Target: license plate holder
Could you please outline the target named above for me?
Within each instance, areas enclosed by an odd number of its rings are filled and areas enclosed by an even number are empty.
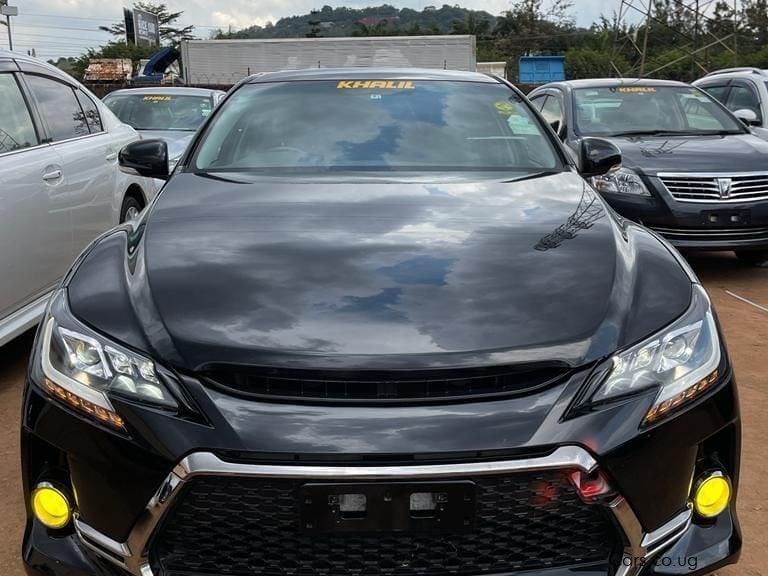
[[[333,483],[308,483],[299,487],[299,501],[301,530],[306,533],[392,532],[437,532],[460,533],[471,531],[475,527],[477,486],[469,480],[448,482],[382,483],[339,484]]]
[[[706,226],[726,228],[730,227],[749,226],[751,223],[751,210],[736,210],[721,209],[717,210],[707,210],[701,212],[701,216],[702,224]]]

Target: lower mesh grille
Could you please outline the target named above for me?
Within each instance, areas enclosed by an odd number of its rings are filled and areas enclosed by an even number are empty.
[[[297,494],[304,481],[276,479],[197,478],[184,488],[154,541],[151,557],[155,573],[170,576],[214,575],[218,576],[291,575],[363,576],[460,575],[496,574],[582,564],[607,563],[617,544],[617,532],[602,506],[586,505],[578,498],[564,471],[550,471],[543,473],[517,473],[506,476],[454,478],[476,482],[477,488],[477,516],[474,530],[462,533],[414,533],[402,532],[325,534],[301,532]]]

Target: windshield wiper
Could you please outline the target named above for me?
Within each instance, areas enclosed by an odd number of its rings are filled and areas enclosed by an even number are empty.
[[[699,135],[703,135],[707,136],[712,135],[719,136],[745,134],[745,132],[730,130],[709,130],[705,131],[700,131],[694,132],[691,134]]]
[[[640,136],[664,136],[687,135],[698,134],[698,132],[666,130],[657,129],[655,130],[644,130],[626,131],[610,134],[611,137]]]
[[[519,177],[501,181],[501,183],[511,183],[525,181],[559,174],[563,171],[559,170],[548,170],[546,171],[536,172],[523,175]]]

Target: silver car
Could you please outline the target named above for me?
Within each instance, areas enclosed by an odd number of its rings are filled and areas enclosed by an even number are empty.
[[[156,188],[152,180],[125,174],[117,168],[118,152],[122,147],[138,138],[136,131],[121,122],[91,93],[72,78],[54,67],[36,59],[0,50],[0,274],[0,346],[36,324],[44,311],[49,295],[79,253],[102,232],[137,215],[154,196]]]
[[[103,98],[103,102],[116,114],[121,121],[133,127],[145,138],[153,139],[159,138],[167,142],[170,168],[172,170],[186,149],[195,132],[225,95],[224,91],[187,87],[150,87],[118,90],[109,94]]]
[[[755,134],[768,141],[768,71],[757,68],[731,68],[713,72],[692,84],[697,87],[704,90],[727,107],[743,122],[752,128]]]

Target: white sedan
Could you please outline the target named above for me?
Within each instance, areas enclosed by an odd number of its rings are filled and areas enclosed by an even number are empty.
[[[83,86],[57,68],[33,58],[0,50],[0,248],[0,346],[36,324],[44,311],[48,297],[76,256],[98,235],[116,225],[136,217],[157,192],[153,180],[128,175],[118,170],[118,150],[139,137],[134,129],[120,122],[114,114]]]

